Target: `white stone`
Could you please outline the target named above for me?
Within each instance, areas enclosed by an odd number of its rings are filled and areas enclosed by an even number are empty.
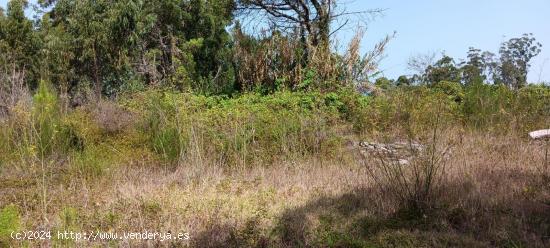
[[[529,136],[533,139],[537,139],[550,138],[550,129],[542,129],[544,130],[540,130],[534,131],[529,133]]]

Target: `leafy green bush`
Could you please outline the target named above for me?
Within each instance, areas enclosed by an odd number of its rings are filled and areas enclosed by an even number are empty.
[[[464,97],[464,92],[463,88],[461,84],[457,82],[443,81],[436,83],[432,86],[433,89],[438,90],[445,94],[452,100],[456,102],[462,102],[462,101]]]
[[[467,124],[476,128],[503,131],[518,131],[523,132],[538,128],[546,128],[550,116],[550,87],[542,85],[529,85],[517,91],[514,91],[503,85],[492,85],[476,84],[467,88],[463,106],[463,110]]]
[[[463,105],[463,110],[465,117],[466,123],[476,128],[490,128],[495,127],[500,123],[511,118],[509,110],[513,103],[513,92],[503,85],[496,86],[481,84],[474,84],[466,89],[466,93]]]
[[[167,160],[175,161],[193,156],[211,157],[229,164],[244,164],[250,162],[272,161],[281,155],[300,155],[313,153],[330,152],[339,140],[330,126],[340,121],[341,113],[352,111],[340,99],[339,95],[326,95],[318,92],[306,93],[277,92],[270,95],[262,95],[254,93],[245,94],[232,98],[196,96],[191,94],[150,92],[146,102],[145,132],[149,133],[149,146]]]
[[[518,129],[527,131],[531,131],[535,129],[548,128],[548,123],[550,123],[550,87],[543,85],[529,85],[519,90],[516,100],[514,111],[514,115],[517,120]]]
[[[400,130],[404,131],[409,135],[415,135],[425,131],[437,124],[442,125],[453,123],[460,119],[460,112],[459,103],[439,90],[422,87],[401,87],[388,92],[384,95],[376,96],[370,101],[369,106],[366,110],[365,131],[370,132],[382,132],[390,130]]]

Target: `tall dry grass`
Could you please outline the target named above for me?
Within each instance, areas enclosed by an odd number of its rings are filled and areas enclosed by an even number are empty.
[[[300,160],[283,161],[270,167],[253,167],[246,170],[225,169],[213,158],[204,158],[202,164],[184,163],[176,168],[153,167],[149,158],[135,158],[112,169],[107,177],[100,177],[92,182],[76,177],[49,181],[48,222],[36,221],[43,214],[36,208],[38,191],[31,175],[23,174],[16,175],[4,172],[1,202],[18,205],[22,227],[64,229],[66,211],[72,212],[75,219],[71,225],[74,230],[88,230],[93,229],[127,231],[132,230],[187,231],[191,233],[190,244],[198,247],[224,245],[243,246],[293,246],[297,245],[314,246],[335,242],[334,245],[347,246],[357,243],[387,245],[397,241],[410,246],[447,246],[444,244],[487,246],[526,245],[533,247],[543,247],[547,245],[549,198],[548,178],[541,173],[543,158],[543,146],[520,137],[491,136],[480,133],[452,130],[445,133],[446,137],[458,141],[447,163],[444,180],[435,185],[437,195],[430,210],[417,217],[368,177],[367,170],[352,152],[341,158],[330,160],[307,157]],[[167,246],[171,244],[149,241],[146,243]],[[135,240],[127,245],[145,245]],[[45,244],[56,245],[57,240]]]

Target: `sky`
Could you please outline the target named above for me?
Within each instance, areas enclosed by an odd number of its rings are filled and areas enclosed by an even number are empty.
[[[550,81],[550,0],[467,0],[453,1],[431,0],[357,0],[346,3],[348,11],[355,11],[373,9],[385,9],[383,15],[368,23],[365,39],[362,44],[365,51],[372,47],[375,43],[386,35],[396,32],[396,36],[389,44],[385,57],[380,64],[380,68],[386,77],[395,78],[400,75],[413,73],[407,67],[407,62],[411,56],[420,54],[439,53],[444,52],[457,60],[465,58],[469,47],[473,47],[487,51],[497,53],[501,43],[511,38],[518,37],[525,33],[533,33],[534,37],[542,44],[542,52],[532,60],[531,66],[528,78],[530,82]],[[354,29],[341,31],[337,36],[344,44],[354,33]]]
[[[397,34],[390,42],[386,54],[379,67],[385,77],[396,78],[400,75],[414,73],[407,68],[407,62],[411,56],[434,53],[439,54],[444,53],[458,60],[465,58],[469,47],[473,47],[486,51],[497,53],[501,43],[511,38],[518,37],[525,33],[533,33],[535,38],[542,44],[542,53],[532,60],[528,78],[530,82],[550,81],[550,0],[462,0],[458,1],[424,0],[344,0],[340,3],[349,11],[360,11],[372,9],[384,9],[383,14],[371,20],[361,22],[357,24],[352,23],[334,35],[341,45],[346,44],[355,33],[357,25],[366,26],[366,32],[362,45],[362,51],[368,51],[378,41],[388,34]],[[5,9],[7,0],[0,0],[0,6]],[[28,11],[28,16],[33,15]]]

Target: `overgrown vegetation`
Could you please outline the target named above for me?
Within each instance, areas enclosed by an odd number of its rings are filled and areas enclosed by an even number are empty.
[[[410,61],[418,74],[394,80],[378,76],[377,64],[392,36],[387,36],[365,55],[358,53],[363,31],[359,30],[343,54],[334,51],[330,37],[331,21],[355,14],[340,11],[337,1],[212,1],[56,0],[40,1],[41,19],[31,20],[25,16],[26,0],[11,0],[6,11],[0,11],[0,131],[0,246],[44,246],[139,245],[217,247],[403,247],[452,246],[459,247],[516,246],[545,247],[549,245],[550,174],[544,152],[549,143],[527,141],[526,132],[547,127],[550,122],[550,86],[526,82],[530,61],[542,49],[531,34],[503,42],[498,56],[472,48],[463,64],[445,55],[433,64],[418,58]],[[13,240],[10,233],[25,230],[125,232],[190,232],[191,240],[125,240]],[[387,151],[366,155],[359,151],[358,141],[407,144],[409,156],[406,162],[389,156]],[[243,14],[256,14],[272,29],[257,34],[236,20],[244,20]],[[375,14],[381,10],[370,10],[360,14]]]

